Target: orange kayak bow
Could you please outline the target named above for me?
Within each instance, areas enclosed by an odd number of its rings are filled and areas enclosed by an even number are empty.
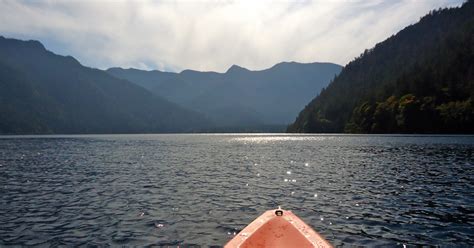
[[[262,248],[267,247],[276,248],[299,247],[299,248],[314,247],[332,247],[332,245],[294,214],[290,211],[283,210],[279,208],[280,209],[270,210],[265,212],[246,227],[224,246],[227,248],[251,248],[249,247]]]

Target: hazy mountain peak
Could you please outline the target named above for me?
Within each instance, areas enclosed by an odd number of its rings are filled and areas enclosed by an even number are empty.
[[[306,63],[301,63],[294,61],[282,61],[282,62],[275,64],[278,65],[293,64],[304,64]]]
[[[199,73],[200,71],[189,69],[184,69],[186,70],[182,70],[179,74],[194,73]]]
[[[308,65],[332,65],[341,66],[334,63],[322,62],[311,62],[307,63],[292,61],[285,61],[278,63],[268,69],[271,69],[281,67],[295,66]]]
[[[168,72],[155,69],[151,70],[144,70],[131,67],[127,68],[119,67],[111,67],[107,69],[104,71],[111,72],[143,72],[160,73],[171,73],[176,74],[173,72]]]
[[[0,44],[1,44],[4,46],[12,45],[10,46],[22,45],[37,49],[46,50],[42,43],[36,40],[27,40],[27,41],[16,39],[11,38],[7,38],[3,36],[0,36]]]
[[[246,72],[251,71],[245,68],[234,64],[234,65],[231,66],[226,72],[226,73],[239,72]]]
[[[70,55],[66,56],[58,55],[46,49],[44,45],[40,41],[34,40],[22,40],[0,36],[1,55],[6,56],[5,59],[12,59],[12,61],[20,61],[12,57],[13,53],[17,56],[28,56],[32,57],[37,56],[42,59],[50,58],[55,56],[59,56],[63,61],[65,63],[72,65],[80,65],[80,62]],[[45,61],[41,62],[36,61],[41,64],[48,64]],[[33,61],[33,59],[30,60]]]
[[[127,70],[121,67],[111,67],[106,70],[107,71],[120,71]]]
[[[141,70],[134,68],[128,68],[116,67],[113,67],[106,69],[106,71],[111,72],[115,71],[118,72],[125,72],[127,71],[132,72],[139,71],[143,71],[145,70]],[[148,70],[147,72],[149,72]]]

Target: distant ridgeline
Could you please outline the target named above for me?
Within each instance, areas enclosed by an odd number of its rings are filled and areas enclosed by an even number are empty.
[[[397,34],[378,44],[348,64],[336,78],[315,98],[305,107],[293,124],[288,127],[288,132],[338,132],[361,133],[474,133],[474,1],[470,0],[461,7],[432,11],[417,23],[405,28]]]
[[[186,70],[180,73],[115,69],[106,71],[85,67],[72,57],[57,55],[45,49],[40,42],[9,39],[0,36],[0,134],[89,133],[152,133],[175,132],[253,132],[257,131],[282,132],[309,100],[321,90],[341,70],[341,66],[328,63],[301,64],[297,63],[281,63],[269,69],[260,71],[252,71],[236,66],[231,67],[226,73],[204,72]]]
[[[331,63],[307,63],[283,62],[265,70],[253,71],[234,65],[226,73],[192,71],[186,70],[180,73],[114,68],[107,70],[111,75],[133,82],[170,101],[203,114],[213,121],[215,126],[211,131],[221,132],[228,130],[239,132],[244,131],[284,131],[287,125],[293,121],[300,110],[324,87],[341,71],[342,67]]]

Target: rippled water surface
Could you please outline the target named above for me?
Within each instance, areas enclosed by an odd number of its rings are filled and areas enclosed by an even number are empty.
[[[120,245],[221,246],[265,210],[281,206],[294,212],[335,245],[398,246],[409,245],[474,246],[474,136],[375,136],[315,135],[101,135],[95,136],[60,136],[0,137],[0,245]]]

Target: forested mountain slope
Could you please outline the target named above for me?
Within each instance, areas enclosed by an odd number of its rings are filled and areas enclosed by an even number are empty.
[[[366,133],[474,133],[474,1],[470,0],[461,7],[432,11],[417,23],[407,27],[397,34],[378,44],[348,64],[329,86],[308,104],[299,115],[294,123],[288,127],[288,132],[343,132]]]

